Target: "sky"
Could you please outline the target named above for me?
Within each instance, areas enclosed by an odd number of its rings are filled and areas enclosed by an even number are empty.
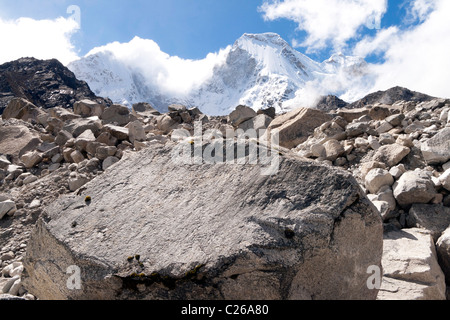
[[[162,57],[161,63],[179,63],[194,60],[210,62],[245,33],[276,32],[299,51],[320,62],[338,52],[362,57],[371,64],[372,72],[378,76],[374,89],[384,90],[397,85],[441,97],[450,97],[450,19],[450,1],[446,0],[163,0],[135,0],[125,1],[107,0],[0,0],[0,64],[26,55],[42,59],[58,58],[64,65],[102,47],[106,48],[114,43],[130,51],[137,50],[131,43],[135,38],[148,40],[144,44],[153,48],[145,52],[156,53]]]

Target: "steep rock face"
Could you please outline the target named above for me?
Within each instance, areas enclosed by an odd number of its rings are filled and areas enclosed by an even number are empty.
[[[70,107],[77,101],[84,99],[89,99],[97,101],[99,103],[107,104],[111,101],[98,97],[90,90],[88,85],[83,81],[77,80],[74,74],[55,59],[49,60],[40,60],[32,58],[24,58],[17,60],[0,65],[0,115],[13,97],[23,98],[42,108],[63,107],[65,108]]]
[[[380,267],[382,252],[382,225],[380,215],[367,199],[354,179],[346,172],[319,165],[291,155],[281,156],[278,174],[271,176],[261,175],[261,165],[201,164],[192,165],[173,163],[173,147],[148,148],[111,167],[102,177],[87,184],[75,195],[61,198],[46,209],[46,218],[39,221],[30,241],[24,263],[26,272],[24,287],[41,299],[290,299],[375,299],[378,292],[367,288],[368,268],[374,265]],[[66,272],[71,265],[80,269],[81,290],[72,290],[67,286],[69,276]],[[211,145],[206,144],[202,146],[205,153]]]

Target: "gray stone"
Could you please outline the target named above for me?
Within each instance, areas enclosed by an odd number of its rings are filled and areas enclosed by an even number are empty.
[[[103,162],[102,167],[103,171],[105,171],[109,168],[115,164],[120,161],[120,159],[114,156],[108,156]]]
[[[442,187],[443,187],[447,190],[450,191],[450,169],[447,169],[439,178],[439,182],[441,183]]]
[[[149,117],[156,116],[160,115],[160,112],[159,112],[155,109],[148,103],[137,103],[132,106],[132,114],[137,117],[141,116],[145,117]]]
[[[23,180],[23,184],[26,185],[30,184],[38,180],[38,177],[34,176],[35,175],[31,175],[27,177]]]
[[[409,208],[413,204],[426,204],[433,200],[437,193],[434,187],[434,185],[430,177],[426,174],[422,172],[418,171],[410,171],[403,174],[398,181],[394,184],[393,188],[394,192],[394,196],[401,207]]]
[[[442,130],[436,135],[432,138],[421,144],[421,149],[424,159],[428,164],[432,164],[436,165],[439,164],[443,164],[450,160],[450,127],[447,127]]]
[[[450,228],[449,226],[442,234],[439,238],[436,244],[436,246],[438,258],[439,263],[445,275],[447,281],[445,282],[450,283]]]
[[[127,128],[111,125],[105,125],[104,128],[105,131],[111,134],[111,135],[119,140],[128,140],[129,138],[129,131]]]
[[[257,116],[257,114],[252,108],[240,105],[229,115],[229,120],[232,125],[236,127],[239,127],[239,125]]]
[[[98,117],[92,117],[88,118],[82,118],[66,121],[62,129],[63,130],[69,132],[75,139],[80,135],[87,130],[92,130],[93,134],[97,136],[102,128],[102,124]]]
[[[119,126],[123,126],[129,123],[138,119],[135,116],[131,114],[129,109],[125,106],[119,105],[113,105],[105,109],[101,117],[103,123],[106,124],[114,124]]]
[[[69,184],[69,188],[72,192],[77,190],[89,182],[89,180],[86,176],[82,175],[76,175],[75,177],[71,177],[68,182]]]
[[[0,149],[2,154],[7,154],[12,156],[13,160],[17,160],[23,155],[28,152],[33,151],[43,142],[36,133],[31,131],[25,126],[19,125],[17,126],[0,126]]]
[[[330,161],[334,161],[339,157],[343,155],[344,155],[345,151],[344,147],[342,145],[339,141],[332,139],[324,143],[323,145],[325,149],[325,159]]]
[[[396,144],[392,144],[386,145],[378,149],[373,158],[374,161],[383,162],[389,167],[395,166],[401,162],[410,152],[410,148]]]
[[[42,157],[40,153],[36,151],[32,152],[30,152],[23,155],[20,159],[27,169],[33,168],[36,165],[40,162],[41,162],[43,158]]]
[[[111,156],[114,156],[117,151],[117,148],[113,146],[99,146],[96,150],[95,157],[102,161]]]
[[[428,230],[431,234],[435,242],[436,242],[441,235],[450,225],[450,208],[443,206],[439,204],[430,205],[424,204],[414,204],[409,211],[409,214],[407,218],[407,227],[412,228],[416,227],[421,228]]]
[[[144,127],[143,127],[141,122],[139,120],[135,120],[137,121],[131,122],[126,126],[129,130],[129,139],[132,144],[136,141],[144,141],[147,139]]]
[[[109,146],[116,146],[118,142],[118,139],[115,137],[109,132],[102,132],[97,138],[97,142],[105,144]]]
[[[29,242],[24,262],[26,274],[23,278],[24,286],[39,299],[160,299],[168,300],[205,299],[375,299],[378,291],[367,289],[368,267],[373,265],[381,267],[382,245],[382,224],[380,215],[363,193],[355,179],[347,172],[305,161],[291,154],[281,157],[278,175],[266,176],[261,174],[262,165],[237,165],[221,164],[185,165],[173,162],[173,148],[154,146],[129,156],[90,183],[80,193],[61,197],[46,208],[45,219],[39,220]],[[81,290],[68,290],[66,268],[71,265],[80,266],[83,281]],[[87,205],[84,200],[87,195],[93,198]],[[127,257],[140,254],[139,261]],[[141,291],[129,290],[138,286]]]
[[[445,300],[445,280],[444,275],[438,263],[435,247],[432,237],[427,231],[420,229],[404,229],[402,230],[394,230],[386,233],[384,237],[383,260],[382,259],[383,271],[383,276],[382,285],[377,298],[379,300]]]
[[[88,129],[80,135],[75,139],[75,146],[78,150],[82,151],[86,151],[87,144],[90,142],[92,142],[96,141],[96,138],[92,130]]]
[[[59,145],[60,146],[64,146],[68,140],[73,139],[73,138],[72,134],[67,131],[63,130],[62,130],[60,131],[59,131],[55,139],[55,143]]]
[[[272,121],[274,119],[264,114],[260,114],[253,118],[247,121],[246,121],[239,125],[239,129],[241,129],[245,131],[253,129],[257,132],[258,136],[258,137],[263,135],[259,133],[261,132],[259,131],[265,131],[268,127]]]
[[[394,182],[394,178],[392,176],[387,170],[378,168],[377,169],[373,169],[366,175],[365,180],[365,186],[368,191],[373,194],[377,194],[379,190],[383,187],[388,186],[392,186]]]
[[[157,127],[163,134],[167,134],[172,130],[177,128],[178,124],[177,122],[173,120],[170,116],[166,115],[162,115],[158,117],[157,118]]]
[[[270,141],[275,132],[278,132],[279,136],[279,142],[280,146],[291,149],[306,141],[309,136],[313,134],[315,129],[319,127],[324,123],[332,120],[331,116],[322,111],[309,108],[301,108],[278,117],[272,121],[267,129],[264,140]]]
[[[72,162],[78,163],[82,162],[85,159],[83,155],[80,151],[76,150],[74,151],[70,154],[70,158],[74,161]]]
[[[177,104],[171,104],[173,105],[169,105],[168,108],[169,112],[176,112],[180,113],[186,111],[187,111],[187,110],[186,106],[181,105]]]
[[[2,114],[2,119],[5,120],[13,118],[22,120],[28,122],[32,120],[37,121],[38,116],[45,114],[45,111],[37,107],[32,103],[22,98],[13,98],[5,109]]]
[[[103,105],[90,100],[82,100],[75,103],[73,107],[75,115],[79,115],[83,117],[89,117],[94,116],[101,117],[105,109],[105,106]]]

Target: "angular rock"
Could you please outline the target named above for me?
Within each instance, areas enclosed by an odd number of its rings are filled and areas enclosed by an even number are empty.
[[[30,184],[38,180],[38,177],[34,176],[35,175],[31,175],[27,177],[23,180],[23,184],[26,185]]]
[[[129,139],[132,144],[136,141],[144,141],[147,139],[145,131],[140,121],[136,120],[137,121],[132,122],[127,125],[127,127],[129,130]]]
[[[108,156],[103,162],[102,167],[103,171],[105,171],[109,168],[115,164],[120,161],[120,159],[114,156]]]
[[[345,119],[348,123],[350,123],[357,119],[361,118],[361,117],[369,114],[369,110],[368,108],[348,109],[343,108],[345,109],[340,109],[337,114],[341,117]]]
[[[384,238],[383,258],[382,262],[384,275],[383,276],[382,285],[377,298],[379,300],[445,300],[445,282],[444,275],[438,263],[435,246],[432,238],[427,231],[420,229],[404,229],[386,232]]]
[[[73,139],[73,138],[72,134],[64,130],[60,130],[62,131],[59,131],[55,139],[55,143],[59,145],[60,146],[64,146],[68,140]]]
[[[260,130],[266,130],[268,126],[269,126],[273,119],[273,118],[270,117],[264,114],[260,114],[249,120],[244,122],[239,125],[239,129],[241,129],[245,131],[253,129],[257,132],[258,136],[262,136],[262,134],[260,134]]]
[[[257,115],[265,115],[273,119],[276,117],[276,109],[274,107],[270,107],[265,109],[260,109],[257,111]]]
[[[28,122],[32,120],[37,121],[37,118],[41,115],[46,113],[40,109],[30,102],[22,98],[13,98],[9,103],[2,115],[2,119],[5,120],[13,118],[22,120]]]
[[[360,168],[361,176],[362,179],[365,179],[366,176],[371,170],[379,168],[380,169],[386,169],[386,165],[384,163],[373,161],[369,161],[361,164]]]
[[[178,123],[172,119],[169,115],[162,115],[157,118],[157,128],[164,134],[168,134],[171,130],[175,129],[178,125]]]
[[[169,112],[176,112],[180,113],[185,111],[187,110],[186,106],[177,104],[171,104],[173,105],[169,105],[168,108]]]
[[[381,169],[377,168],[379,169],[374,169],[372,170],[366,175],[365,180],[365,186],[368,191],[372,194],[377,194],[379,190],[383,187],[388,186],[392,186],[394,182],[394,178],[392,176],[387,170]]]
[[[42,142],[38,134],[31,131],[25,126],[20,125],[16,126],[0,126],[0,153],[5,154],[11,155],[17,161],[19,157],[28,152],[36,149]]]
[[[78,101],[74,103],[73,107],[74,111],[75,114],[84,117],[89,117],[94,116],[101,117],[106,107],[103,105],[93,101],[85,99],[85,100]]]
[[[97,136],[102,128],[102,124],[98,118],[99,117],[89,117],[91,118],[86,118],[74,119],[66,122],[63,127],[62,130],[69,132],[72,136],[76,138],[80,135],[87,130],[90,130]]]
[[[382,244],[382,224],[380,216],[349,173],[329,167],[303,161],[298,157],[292,155],[281,157],[278,175],[266,176],[261,174],[262,165],[239,165],[221,164],[185,165],[173,162],[174,149],[154,146],[128,157],[105,172],[101,178],[86,184],[80,194],[61,197],[46,209],[46,218],[39,220],[28,244],[23,281],[29,292],[41,299],[227,299],[374,299],[378,292],[367,288],[368,266],[381,266]],[[66,268],[72,265],[81,267],[82,290],[68,290]],[[93,200],[87,205],[84,200],[88,194]],[[128,258],[140,254],[139,260]],[[132,290],[139,287],[141,291]]]
[[[75,146],[78,150],[82,151],[86,151],[87,144],[90,142],[92,142],[96,141],[96,138],[92,130],[88,129],[75,139]]]
[[[450,191],[450,169],[447,169],[439,178],[439,180],[443,188],[444,187],[446,190]]]
[[[430,202],[437,194],[430,176],[422,172],[418,171],[410,171],[403,174],[397,182],[393,184],[394,196],[400,206],[408,208],[413,204],[426,204]]]
[[[240,105],[229,115],[229,120],[232,125],[236,127],[239,127],[239,125],[257,116],[257,114],[252,108]]]
[[[48,111],[51,117],[56,118],[64,122],[69,120],[78,119],[80,118],[80,115],[74,113],[66,109],[60,107],[57,107],[53,108],[48,110],[50,111]]]
[[[146,117],[156,116],[160,115],[160,112],[159,112],[155,109],[148,103],[137,103],[132,106],[132,114],[137,117],[141,116]]]
[[[324,143],[323,145],[325,149],[325,159],[330,161],[334,161],[345,153],[345,149],[339,141],[332,139]]]
[[[271,122],[266,132],[267,138],[266,140],[270,141],[270,137],[274,134],[271,133],[278,130],[279,136],[279,142],[280,146],[291,149],[306,141],[311,134],[314,133],[314,130],[326,122],[331,120],[331,116],[319,110],[307,108],[301,108],[280,116]]]
[[[116,146],[118,142],[118,140],[116,137],[112,136],[110,132],[102,132],[97,138],[97,142],[105,144],[109,146]]]
[[[86,176],[82,175],[77,175],[74,177],[70,177],[68,182],[70,191],[74,192],[89,182],[89,180]]]
[[[437,204],[432,205],[422,204],[416,204],[411,207],[407,220],[407,228],[422,228],[428,230],[431,234],[435,242],[437,241],[440,236],[450,225],[450,208]]]
[[[411,151],[411,149],[407,147],[396,144],[392,144],[390,145],[385,145],[378,149],[373,158],[374,161],[383,162],[389,167],[395,166],[401,162]]]
[[[112,105],[104,110],[103,115],[102,113],[101,118],[104,124],[114,124],[119,126],[123,126],[129,123],[138,119],[135,116],[131,114],[129,109],[125,106],[119,105]]]
[[[355,122],[348,124],[346,128],[346,132],[349,138],[356,137],[361,135],[369,130],[369,126],[367,122]]]
[[[36,165],[43,160],[42,156],[39,152],[35,151],[33,152],[29,152],[23,155],[20,159],[27,169],[33,168]]]
[[[105,131],[111,134],[111,135],[119,140],[128,140],[129,138],[129,131],[127,128],[111,125],[105,125],[103,130],[107,130]]]
[[[446,163],[450,158],[450,127],[445,127],[447,128],[442,129],[439,133],[432,138],[421,144],[421,150],[425,161],[429,164],[434,165]]]
[[[392,115],[401,113],[400,112],[400,110],[396,108],[394,108],[388,105],[379,105],[371,108],[369,112],[369,116],[374,120],[384,120]]]
[[[71,158],[73,162],[78,163],[82,162],[85,159],[83,155],[79,150],[76,150],[71,153],[70,154],[70,158]]]
[[[7,201],[0,202],[0,219],[1,219],[6,215],[13,215],[17,210],[17,208],[15,202],[11,200],[5,200]],[[6,259],[1,259],[4,260]]]
[[[114,156],[117,151],[117,148],[113,146],[99,146],[96,150],[95,154],[94,154],[97,159],[102,160],[102,161],[111,156]]]
[[[442,234],[439,238],[436,244],[436,247],[438,258],[439,263],[445,275],[447,284],[450,284],[450,228],[449,226]]]
[[[395,114],[386,118],[385,121],[389,123],[394,127],[400,126],[402,122],[405,118],[405,115],[402,113],[398,114]]]

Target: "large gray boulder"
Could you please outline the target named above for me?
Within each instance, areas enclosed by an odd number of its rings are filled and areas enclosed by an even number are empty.
[[[450,158],[450,127],[447,127],[442,130],[436,135],[432,138],[421,144],[421,149],[424,159],[428,164],[432,164],[436,165],[446,163]]]
[[[271,122],[267,130],[266,136],[266,140],[270,141],[275,131],[278,131],[279,137],[279,142],[280,146],[291,149],[296,147],[306,141],[307,141],[308,137],[313,134],[315,129],[319,127],[324,123],[332,120],[331,116],[320,110],[309,108],[300,108],[280,116]]]
[[[424,171],[409,171],[403,174],[398,181],[394,183],[393,188],[394,192],[394,196],[400,206],[407,208],[414,204],[426,204],[433,200],[437,193],[434,186],[430,176],[425,173]]]
[[[439,265],[434,242],[430,233],[426,230],[415,228],[410,229],[396,230],[387,231],[384,236],[383,271],[383,278],[382,285],[377,300],[445,300],[445,277]]]
[[[441,235],[447,228],[450,224],[450,208],[445,207],[441,204],[434,204],[430,205],[426,204],[414,204],[409,211],[407,219],[407,227],[412,228],[421,228],[425,229],[429,231],[433,237],[435,243]]]
[[[273,176],[260,174],[264,165],[210,164],[180,164],[173,160],[173,148],[168,146],[149,148],[130,156],[108,169],[102,176],[86,184],[75,194],[62,197],[47,208],[44,217],[39,220],[28,244],[25,261],[24,287],[39,299],[257,299],[264,300],[289,299],[375,299],[379,290],[367,287],[369,266],[381,266],[383,232],[380,214],[365,196],[355,179],[349,173],[301,159],[293,154],[280,157],[279,172]],[[76,289],[77,270],[79,271],[80,289]],[[203,144],[206,153],[210,145]]]

